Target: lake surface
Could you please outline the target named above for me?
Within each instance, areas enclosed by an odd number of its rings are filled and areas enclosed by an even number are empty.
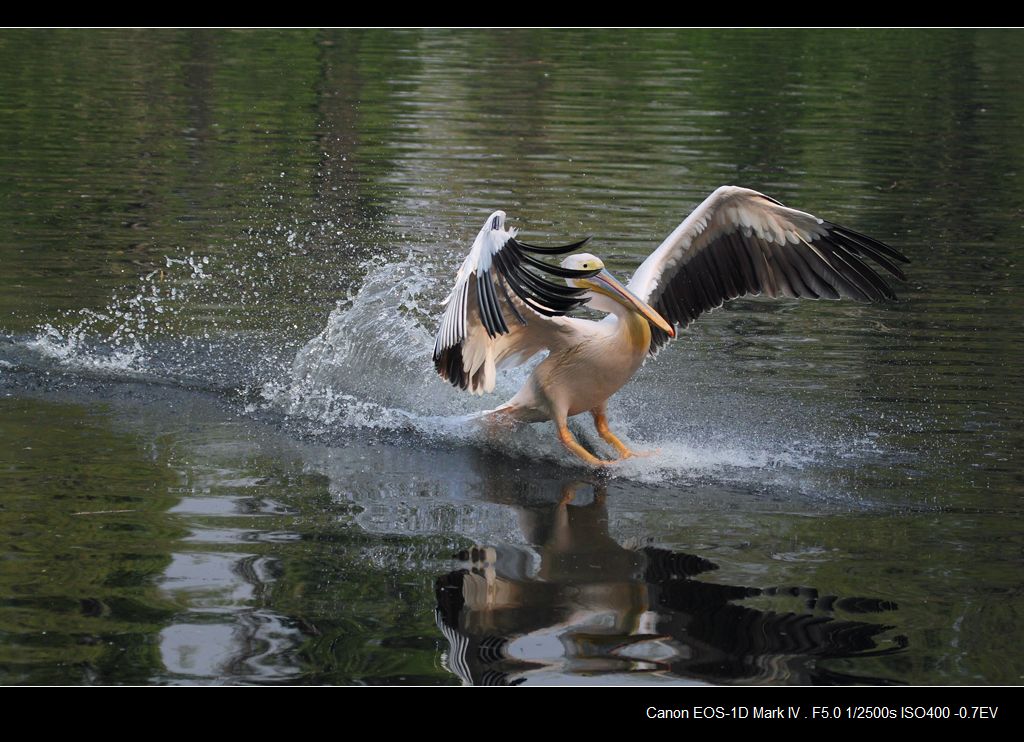
[[[0,31],[0,684],[205,684],[716,683],[1019,684],[1024,680],[1022,442],[1024,234],[1024,45],[1020,31]],[[584,237],[622,279],[717,185],[744,185],[892,244],[913,260],[894,304],[738,300],[700,319],[611,400],[610,417],[636,447],[657,451],[599,475],[577,465],[545,423],[496,442],[459,423],[458,416],[499,405],[526,376],[523,369],[503,374],[493,397],[463,395],[436,377],[429,357],[442,299],[485,216],[500,207],[526,239],[544,244]],[[587,419],[573,428],[586,444],[608,456]]]

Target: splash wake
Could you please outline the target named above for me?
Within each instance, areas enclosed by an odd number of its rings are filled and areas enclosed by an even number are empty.
[[[190,387],[198,378],[214,389],[249,392],[238,395],[244,413],[281,416],[304,434],[330,439],[345,430],[392,431],[402,434],[414,446],[469,446],[574,469],[580,466],[558,443],[553,424],[524,425],[495,434],[479,423],[479,414],[511,397],[529,375],[529,366],[500,373],[496,393],[483,398],[463,393],[442,381],[431,365],[433,321],[446,281],[435,277],[446,272],[419,257],[369,265],[360,289],[330,313],[322,330],[287,357],[287,343],[271,344],[263,356],[239,361],[253,345],[240,335],[221,334],[217,339],[180,330],[188,324],[172,320],[188,303],[188,297],[155,281],[152,273],[141,280],[138,289],[114,300],[102,311],[81,310],[61,323],[43,325],[23,345],[46,361],[72,372],[134,381],[150,379]],[[608,474],[650,484],[706,480],[799,485],[807,469],[830,456],[838,444],[828,445],[820,437],[795,439],[783,433],[777,441],[761,429],[715,431],[670,424],[671,416],[642,414],[651,394],[651,377],[641,374],[610,402],[611,419],[630,446],[650,455],[619,462]],[[584,415],[570,422],[581,443],[608,459],[614,454],[596,434]],[[196,282],[210,277],[208,260],[178,261]],[[722,400],[701,400],[712,409]],[[165,327],[178,327],[177,333],[159,333]],[[844,452],[851,449],[849,442],[841,442]]]

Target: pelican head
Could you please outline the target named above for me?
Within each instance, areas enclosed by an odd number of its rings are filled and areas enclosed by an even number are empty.
[[[589,253],[579,253],[566,257],[560,265],[564,268],[585,271],[599,270],[600,272],[590,278],[568,278],[567,283],[572,287],[590,289],[584,296],[589,299],[589,306],[599,311],[621,314],[623,308],[628,311],[638,313],[671,337],[675,337],[675,329],[659,313],[632,293],[607,271],[601,259]]]

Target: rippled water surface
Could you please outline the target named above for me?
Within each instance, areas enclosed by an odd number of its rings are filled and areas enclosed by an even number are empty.
[[[660,31],[5,31],[0,31],[0,603],[0,683],[48,683],[719,683],[1020,684],[1022,680],[1022,300],[1024,53],[1020,32]],[[592,234],[591,248],[623,279],[717,185],[740,184],[889,242],[912,259],[897,302],[884,305],[743,299],[702,318],[611,400],[610,415],[627,440],[654,453],[595,476],[562,450],[549,423],[491,440],[459,418],[510,397],[527,372],[504,373],[493,398],[465,396],[435,377],[430,359],[433,332],[455,269],[487,214],[500,207],[525,237],[545,243]],[[574,428],[588,447],[610,454],[582,418]]]

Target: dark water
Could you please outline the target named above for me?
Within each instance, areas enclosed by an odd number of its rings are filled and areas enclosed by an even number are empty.
[[[439,31],[225,32],[217,31],[0,31],[0,578],[0,683],[1022,683],[1022,304],[1024,48],[1018,31]],[[546,424],[494,443],[459,424],[456,416],[500,404],[525,376],[507,373],[492,399],[461,395],[435,377],[429,357],[440,301],[481,222],[495,208],[538,243],[594,234],[592,248],[623,278],[703,197],[725,182],[746,186],[889,242],[913,259],[896,304],[738,301],[702,319],[613,398],[610,413],[629,441],[658,453],[594,476],[565,453]],[[576,432],[601,451],[588,422]]]

